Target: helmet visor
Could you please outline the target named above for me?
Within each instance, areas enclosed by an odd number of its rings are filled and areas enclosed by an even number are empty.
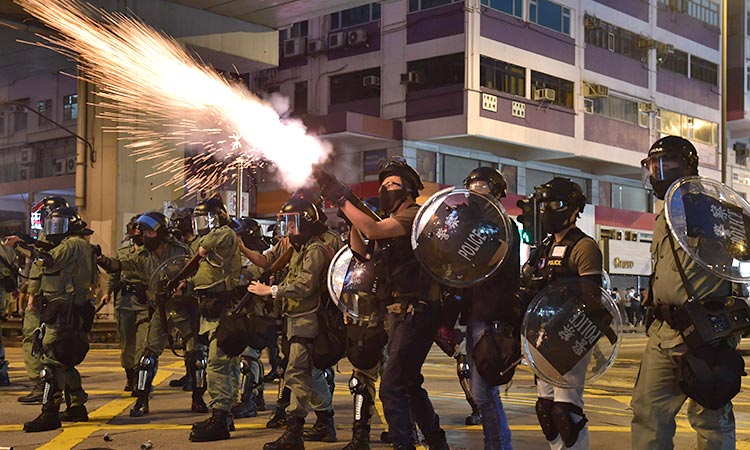
[[[286,213],[282,214],[277,214],[277,226],[278,236],[280,237],[291,236],[300,234],[300,217],[299,213]]]
[[[201,236],[206,234],[210,231],[211,227],[211,220],[209,215],[200,214],[202,215],[193,215],[193,231],[195,235],[199,235]]]
[[[69,229],[69,218],[65,217],[49,217],[45,220],[44,229],[45,235],[49,236],[66,234]]]
[[[475,179],[468,182],[466,187],[470,190],[484,195],[488,195],[491,194],[491,190],[490,185],[486,180]]]
[[[651,190],[653,189],[653,183],[668,181],[671,182],[682,176],[686,169],[686,165],[684,161],[681,157],[667,154],[657,155],[646,158],[641,161],[642,169],[642,180],[644,188]]]
[[[539,202],[539,207],[541,213],[547,210],[556,211],[564,210],[568,205],[566,201],[560,200],[548,200]]]

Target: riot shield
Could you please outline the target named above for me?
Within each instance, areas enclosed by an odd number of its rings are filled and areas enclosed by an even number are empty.
[[[416,216],[412,229],[411,243],[417,258],[427,272],[439,282],[448,286],[461,288],[475,285],[487,279],[502,263],[512,245],[510,240],[518,237],[513,235],[510,220],[501,204],[494,199],[465,189],[448,188],[434,194],[420,209]]]
[[[521,335],[523,352],[534,373],[541,379],[555,386],[566,388],[577,388],[602,376],[613,365],[621,343],[623,319],[616,303],[604,289],[589,280],[578,278],[555,283],[540,291],[531,302],[524,318]]]
[[[149,280],[147,295],[148,300],[152,307],[157,308],[158,302],[163,300],[167,302],[172,295],[166,288],[166,284],[178,274],[181,270],[192,258],[189,254],[182,256],[177,256],[169,259],[160,264]]]
[[[736,192],[718,181],[696,176],[678,179],[669,189],[665,197],[665,217],[671,233],[682,249],[704,268],[718,277],[740,283],[750,282],[750,204]]]
[[[377,279],[375,273],[374,261],[360,261],[353,253],[349,246],[344,246],[334,256],[329,267],[327,281],[329,293],[332,299],[339,309],[349,317],[357,321],[365,322],[385,317],[385,307],[376,299]]]

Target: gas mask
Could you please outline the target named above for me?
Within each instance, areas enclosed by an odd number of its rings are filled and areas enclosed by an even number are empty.
[[[163,241],[164,240],[160,237],[149,237],[143,236],[143,243],[145,248],[149,251],[154,251],[160,246]]]
[[[545,232],[549,234],[557,233],[570,226],[572,218],[575,214],[571,214],[571,208],[561,200],[552,200],[541,203],[541,214],[542,224]]]
[[[391,213],[398,209],[407,197],[407,191],[402,188],[394,190],[388,190],[385,186],[381,186],[379,192],[380,207],[387,213]]]

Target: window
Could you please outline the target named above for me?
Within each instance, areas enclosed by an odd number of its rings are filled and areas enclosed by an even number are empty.
[[[645,212],[648,211],[649,199],[649,193],[645,191],[642,187],[636,187],[614,184],[612,184],[611,199],[611,207],[619,209]]]
[[[348,9],[330,14],[330,28],[332,31],[340,29],[368,23],[372,21],[376,21],[380,19],[381,15],[381,6],[379,2]]]
[[[507,185],[507,194],[516,194],[518,191],[518,167],[514,166],[503,164],[501,168],[501,171],[506,181]]]
[[[682,12],[698,20],[714,27],[719,27],[719,4],[713,2],[709,0],[659,0],[659,4],[665,6],[670,10],[674,12]]]
[[[424,182],[436,182],[436,153],[422,150],[417,150],[417,171]]]
[[[336,104],[372,98],[378,98],[380,95],[380,86],[363,86],[363,77],[368,76],[380,76],[380,67],[375,68],[363,70],[330,77],[330,104]]]
[[[691,65],[690,72],[691,78],[708,83],[714,86],[717,86],[717,73],[718,69],[717,64],[711,62],[695,56],[691,54]]]
[[[52,123],[44,117],[50,117],[52,114],[52,102],[51,98],[46,100],[42,100],[37,103],[37,110],[41,115],[37,117],[37,127],[42,128],[49,127]]]
[[[449,155],[443,155],[442,176],[442,184],[458,186],[463,186],[463,181],[470,172],[480,166],[480,161],[472,159]]]
[[[19,131],[27,129],[28,125],[28,113],[25,107],[18,105],[12,115],[13,119],[13,131]]]
[[[522,0],[481,0],[481,5],[488,6],[492,9],[520,18],[522,17]]]
[[[746,166],[748,157],[748,147],[746,143],[736,142],[733,147],[735,154],[735,164],[737,165]]]
[[[409,0],[409,13],[413,12],[428,9],[446,5],[458,0]]]
[[[307,81],[297,82],[294,85],[294,99],[293,112],[298,115],[303,114],[308,112],[308,90]]]
[[[708,145],[718,145],[718,124],[716,123],[667,110],[659,109],[656,125],[658,130],[663,134],[667,134],[679,136]]]
[[[487,88],[524,97],[526,96],[526,84],[525,80],[526,72],[525,68],[508,63],[485,56],[481,56],[480,61],[480,85]]]
[[[562,177],[570,179],[573,182],[578,184],[581,188],[589,203],[591,203],[591,183],[589,179],[576,177],[573,176],[526,168],[526,193],[529,194],[533,193],[536,187],[551,181],[555,177]]]
[[[657,49],[657,63],[662,68],[677,73],[688,76],[688,53],[675,49],[673,53],[670,54],[661,52]]]
[[[585,40],[586,44],[593,45],[635,59],[640,60],[644,55],[644,51],[639,46],[639,38],[635,33],[600,20],[591,16],[586,15],[584,22],[586,24],[585,35]]]
[[[63,120],[65,121],[76,120],[77,118],[78,108],[77,93],[72,95],[68,95],[63,97]]]
[[[380,160],[387,158],[387,149],[379,149],[375,150],[367,151],[363,152],[363,175],[364,179],[371,177],[377,178],[379,172],[378,169],[378,164]]]
[[[308,37],[308,21],[303,21],[295,23],[290,27],[279,30],[279,40],[281,45],[286,40],[294,38]]]
[[[559,106],[573,110],[574,83],[566,80],[549,75],[540,72],[532,71],[531,74],[532,89],[540,89],[547,88],[555,90],[555,99],[552,103]],[[533,90],[532,92],[532,99],[533,97]]]
[[[592,108],[592,113],[614,119],[636,124],[638,123],[639,116],[638,103],[634,101],[629,100],[610,95],[609,97],[586,99],[591,102]]]
[[[549,0],[529,0],[529,21],[539,25],[570,36],[570,8],[565,7]]]
[[[407,71],[418,73],[421,81],[408,87],[409,91],[435,88],[448,85],[464,85],[464,53],[457,53],[455,54],[445,55],[426,59],[407,62]]]

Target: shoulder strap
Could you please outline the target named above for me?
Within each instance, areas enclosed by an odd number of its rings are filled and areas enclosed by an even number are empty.
[[[687,301],[691,301],[695,300],[695,292],[686,276],[675,247],[674,240],[670,231],[667,233],[670,245],[680,277],[687,292],[689,297]]]

